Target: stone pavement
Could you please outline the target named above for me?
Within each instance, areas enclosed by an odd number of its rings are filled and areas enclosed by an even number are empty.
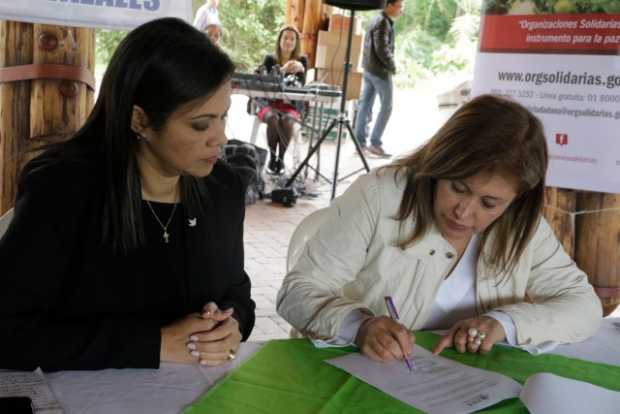
[[[328,205],[328,199],[323,197],[315,200],[299,200],[295,207],[291,208],[283,207],[273,204],[269,201],[262,201],[248,207],[246,212],[245,235],[245,260],[246,270],[252,281],[252,296],[256,304],[256,325],[249,340],[256,341],[287,337],[290,327],[275,311],[275,301],[278,290],[286,273],[286,260],[288,243],[291,236],[298,223],[307,215],[317,209]]]

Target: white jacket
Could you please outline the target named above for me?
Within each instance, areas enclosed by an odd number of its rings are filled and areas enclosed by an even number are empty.
[[[400,313],[400,322],[413,330],[420,329],[428,318],[441,282],[453,266],[457,256],[456,250],[441,235],[434,225],[427,234],[405,250],[395,247],[395,242],[410,234],[413,224],[410,218],[399,234],[399,223],[393,218],[398,210],[404,188],[405,178],[396,181],[393,170],[373,171],[357,179],[343,195],[334,200],[325,223],[308,243],[296,265],[286,276],[277,298],[277,312],[304,335],[314,338],[328,340],[338,335],[343,319],[355,308],[374,315],[386,315],[384,296],[391,295]],[[601,322],[602,310],[601,304],[586,276],[565,252],[545,220],[541,219],[534,236],[510,275],[495,277],[481,258],[476,265],[476,304],[478,315],[494,309],[507,313],[515,323],[518,345],[539,344],[545,341],[576,342],[584,340],[596,332]]]

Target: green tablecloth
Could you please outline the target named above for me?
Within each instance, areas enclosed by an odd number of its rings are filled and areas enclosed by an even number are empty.
[[[283,413],[287,414],[316,413],[324,414],[367,413],[395,414],[400,413],[421,413],[416,409],[322,361],[357,351],[353,348],[338,348],[318,349],[305,339],[271,341],[266,344],[253,356],[185,410],[185,414],[212,413]],[[459,354],[451,348],[443,352],[442,356],[479,368],[498,372],[513,378],[523,384],[530,375],[541,372],[549,372],[565,377],[584,381],[610,389],[620,391],[620,367],[568,358],[557,355],[545,355],[533,356],[521,350],[496,345],[488,355]],[[527,409],[517,398],[501,402],[480,412],[498,414],[528,413]],[[438,337],[430,332],[421,332],[416,335],[416,344],[430,349]]]

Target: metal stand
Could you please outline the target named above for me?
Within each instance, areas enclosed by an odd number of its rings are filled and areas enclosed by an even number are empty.
[[[303,169],[308,164],[309,160],[317,150],[335,126],[337,126],[337,144],[333,178],[331,199],[335,198],[336,189],[338,181],[340,152],[341,148],[343,127],[347,129],[355,146],[357,152],[367,173],[370,169],[359,144],[354,134],[345,110],[346,106],[346,93],[348,85],[349,72],[351,65],[350,60],[353,30],[353,23],[355,14],[355,10],[351,10],[350,22],[349,26],[344,67],[344,76],[342,88],[342,93],[340,105],[340,111],[337,117],[332,120],[328,126],[327,130],[321,136],[314,147],[309,152],[305,158],[285,184],[286,187],[290,187]],[[348,178],[352,173],[340,179]]]

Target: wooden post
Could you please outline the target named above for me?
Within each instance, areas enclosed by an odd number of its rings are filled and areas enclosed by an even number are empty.
[[[605,316],[611,314],[620,303],[620,297],[614,289],[620,288],[620,194],[609,194],[569,190],[551,187],[547,187],[545,191],[545,204],[544,215],[549,222],[556,235],[570,256],[574,258],[578,266],[587,273],[591,284],[595,287],[603,305],[603,312]]]
[[[552,187],[546,187],[545,192],[545,206],[543,213],[553,230],[556,236],[560,241],[566,251],[571,257],[575,257],[575,225],[573,217],[570,213],[577,212],[577,191],[563,189]]]
[[[303,16],[303,22],[301,30],[301,47],[302,53],[308,57],[308,63],[309,67],[314,67],[317,42],[318,33],[321,22],[321,0],[305,0],[305,10]]]
[[[589,275],[590,282],[595,286],[603,304],[603,310],[605,315],[611,314],[620,303],[620,292],[614,289],[620,288],[620,194],[611,194],[587,192],[580,192],[578,199],[578,206],[581,211],[592,212],[578,215],[576,219],[576,231],[577,241],[575,258],[580,267]]]
[[[91,109],[93,101],[93,94],[84,83],[68,80],[37,79],[32,81],[31,118],[31,138],[49,141],[56,141],[65,139],[82,125]],[[90,29],[71,27],[64,27],[34,24],[34,39],[37,44],[34,49],[33,63],[61,63],[67,65],[87,67],[90,71],[94,71],[94,30]]]
[[[14,205],[14,198],[16,190],[16,176],[20,166],[19,154],[29,149],[30,143],[28,139],[30,135],[30,102],[31,88],[30,81],[18,81],[7,83],[0,83],[0,216]],[[9,21],[2,21],[0,25],[0,67],[6,67],[31,63],[33,56],[33,25]]]
[[[301,32],[303,24],[304,15],[305,7],[305,0],[286,0],[285,8],[285,19],[287,25],[291,25],[297,28]]]
[[[93,105],[94,92],[83,83],[75,80],[43,78],[34,77],[30,80],[23,80],[0,83],[0,149],[0,215],[14,205],[16,179],[23,163],[33,156],[28,150],[45,143],[66,139],[81,126],[87,117]],[[33,64],[58,64],[84,68],[90,73],[94,72],[95,33],[93,29],[32,24],[5,21],[0,23],[0,67],[8,67]]]

